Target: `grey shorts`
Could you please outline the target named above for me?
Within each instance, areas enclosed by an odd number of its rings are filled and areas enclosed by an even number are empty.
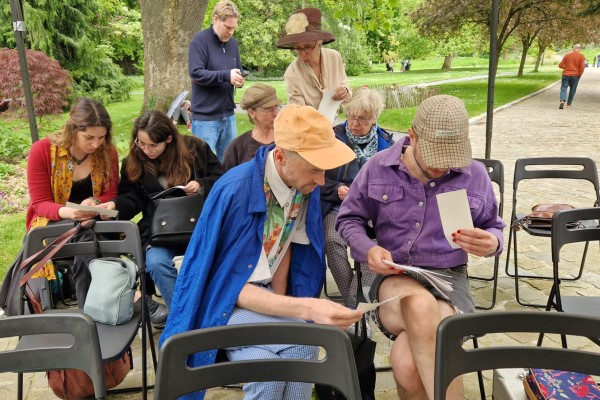
[[[424,269],[429,269],[452,276],[452,281],[453,291],[446,293],[448,298],[448,302],[455,310],[457,314],[470,313],[475,311],[474,301],[471,295],[467,272],[467,265],[461,265],[456,267],[444,269],[420,267]],[[379,302],[379,290],[383,281],[390,276],[397,276],[395,275],[378,275],[375,279],[369,292],[369,297],[371,302]],[[409,276],[421,283],[436,299],[446,300],[435,288],[434,289],[422,275],[409,272],[407,272],[403,275]],[[382,333],[390,339],[395,340],[396,336],[386,330],[379,318],[378,313],[379,309],[372,311],[372,317]]]

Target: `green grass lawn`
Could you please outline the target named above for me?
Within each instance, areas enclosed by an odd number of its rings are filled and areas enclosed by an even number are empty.
[[[436,58],[425,60],[413,60],[411,71],[387,73],[383,64],[373,66],[373,72],[350,78],[350,86],[357,87],[363,85],[379,86],[400,85],[410,85],[456,78],[482,75],[487,76],[487,60],[480,58],[456,58],[453,62],[453,71],[441,71],[442,58]],[[540,89],[559,79],[561,74],[556,65],[547,65],[538,73],[531,73],[532,65],[527,65],[525,76],[518,78],[514,76],[499,76],[496,81],[495,108]],[[129,101],[107,105],[107,109],[113,122],[114,139],[121,158],[127,154],[133,120],[139,115],[143,99],[143,90],[140,79],[136,78],[138,83]],[[19,250],[24,232],[24,213],[0,216],[0,277],[4,276],[5,271],[12,262]],[[470,116],[476,116],[486,112],[487,96],[487,78],[465,82],[447,83],[439,86],[440,92],[454,95],[464,100]],[[379,120],[380,126],[397,131],[406,131],[410,126],[415,111],[414,107],[405,109],[384,110]],[[41,138],[59,129],[66,121],[68,114],[43,118],[38,123]],[[29,138],[29,128],[26,120],[2,117],[0,123],[5,124],[11,129],[13,135]],[[237,118],[238,134],[245,132],[252,127],[245,115],[239,114]],[[283,80],[264,81],[275,87],[280,99],[285,102],[286,98]],[[516,72],[518,65],[513,61],[500,63],[499,72]],[[237,90],[235,97],[237,103],[245,90]],[[180,133],[189,134],[185,126],[179,126]],[[247,81],[246,89],[256,82]],[[399,65],[395,67],[399,71]]]

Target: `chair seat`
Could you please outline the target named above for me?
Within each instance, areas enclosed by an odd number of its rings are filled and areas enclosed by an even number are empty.
[[[600,317],[600,297],[592,296],[561,296],[562,311],[570,313],[581,314]]]
[[[128,344],[132,342],[138,330],[141,319],[141,304],[139,301],[134,304],[134,313],[131,320],[126,323],[118,325],[109,325],[96,322],[100,344],[102,359],[104,363],[112,362],[120,358],[123,354],[123,350]],[[71,346],[74,340],[70,334],[44,334],[38,335],[23,336],[16,347],[19,350],[32,350],[50,347],[66,347]],[[61,310],[50,310],[45,313],[83,313],[83,310],[76,308]]]

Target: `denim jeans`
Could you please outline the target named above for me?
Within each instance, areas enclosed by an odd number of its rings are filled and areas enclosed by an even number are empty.
[[[149,247],[146,252],[146,270],[149,274],[160,291],[165,301],[166,305],[170,308],[177,276],[177,272],[172,259],[177,255],[175,250],[164,247]]]
[[[562,76],[562,79],[560,93],[560,101],[562,102],[566,101],[568,105],[572,104],[576,91],[578,85],[579,77],[577,76]],[[568,101],[567,98],[567,88],[569,89]]]
[[[226,148],[229,144],[237,135],[236,119],[234,114],[232,116],[210,121],[192,120],[192,133],[206,142],[215,153],[221,162],[223,161],[223,155]]]

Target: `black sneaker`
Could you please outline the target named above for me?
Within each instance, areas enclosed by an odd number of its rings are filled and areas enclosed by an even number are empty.
[[[152,299],[151,296],[145,295],[150,318],[153,328],[158,330],[163,329],[166,323],[169,311],[167,307],[163,304],[157,302]]]
[[[564,102],[560,102],[559,107],[559,109],[563,109],[564,107]]]

